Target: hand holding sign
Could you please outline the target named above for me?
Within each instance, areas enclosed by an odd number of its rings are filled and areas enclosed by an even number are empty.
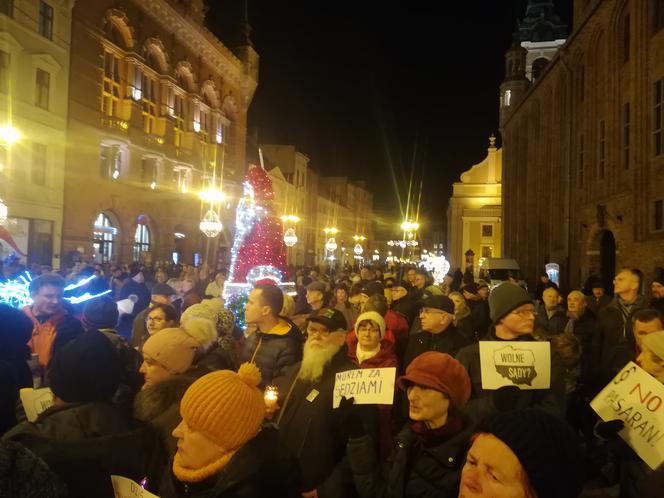
[[[396,372],[396,368],[390,367],[388,368],[368,369],[359,369],[340,372],[336,374],[333,398],[333,408],[337,408],[342,397],[350,398],[354,398],[356,404],[387,404],[389,405],[393,403]]]
[[[624,428],[617,432],[652,469],[658,468],[664,461],[664,405],[664,385],[634,363],[630,362],[616,376],[592,401],[590,405],[604,421],[611,421],[617,419],[624,421]]]
[[[545,341],[479,341],[482,383],[482,388],[486,390],[495,390],[505,386],[515,386],[521,389],[546,389],[550,388],[551,364],[550,344]]]

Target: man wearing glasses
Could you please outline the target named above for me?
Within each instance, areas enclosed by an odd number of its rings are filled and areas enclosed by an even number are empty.
[[[433,351],[444,353],[454,356],[458,353],[460,349],[469,344],[468,340],[464,338],[462,334],[458,332],[454,325],[454,303],[450,298],[440,295],[432,295],[425,292],[420,313],[421,330],[411,335],[409,339],[404,358],[404,371],[411,361],[424,352]]]
[[[565,408],[565,389],[561,367],[553,357],[551,363],[551,382],[549,390],[521,390],[515,386],[504,387],[494,391],[482,389],[481,368],[479,344],[475,343],[464,348],[457,354],[457,360],[466,367],[472,382],[471,401],[466,405],[468,413],[476,422],[495,412],[519,408],[534,407],[541,408],[555,415],[563,417]],[[537,314],[534,303],[526,291],[518,285],[510,282],[504,282],[493,289],[489,297],[489,303],[492,326],[486,340],[495,341],[534,341],[533,333]]]

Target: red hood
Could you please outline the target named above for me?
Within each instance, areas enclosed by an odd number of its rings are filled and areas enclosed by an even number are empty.
[[[385,336],[381,342],[381,349],[375,356],[362,363],[362,368],[378,368],[397,367],[398,363],[395,351],[395,340],[394,335],[390,329],[386,329]],[[348,357],[356,364],[358,364],[356,355],[358,340],[353,328],[346,336],[346,341],[348,353]]]

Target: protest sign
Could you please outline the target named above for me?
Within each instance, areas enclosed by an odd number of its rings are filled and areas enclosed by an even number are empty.
[[[664,461],[664,385],[634,363],[630,361],[613,379],[589,404],[604,421],[619,419],[625,421],[625,428],[618,433],[650,468],[657,469]]]
[[[42,388],[38,389],[26,388],[22,388],[20,391],[20,399],[24,409],[28,421],[33,422],[37,419],[38,415],[53,405],[53,395],[50,388]]]
[[[335,381],[333,400],[333,408],[338,408],[342,396],[343,397],[355,399],[355,404],[393,404],[396,368],[392,367],[391,368],[364,369],[351,370],[337,373]]]
[[[115,475],[111,475],[111,477],[115,498],[159,498],[159,497],[142,488],[140,485],[132,480],[125,477]]]
[[[479,341],[481,367],[482,389],[493,390],[506,386],[517,386],[521,389],[546,389],[550,388],[551,364],[550,343],[545,341]]]

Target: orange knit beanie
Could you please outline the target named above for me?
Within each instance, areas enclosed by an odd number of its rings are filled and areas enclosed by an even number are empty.
[[[191,427],[205,434],[209,439],[228,451],[236,451],[259,432],[265,415],[265,405],[263,394],[257,387],[261,379],[260,372],[254,364],[243,363],[237,372],[227,370],[215,371],[200,378],[188,388],[182,400],[180,409],[183,420]]]

